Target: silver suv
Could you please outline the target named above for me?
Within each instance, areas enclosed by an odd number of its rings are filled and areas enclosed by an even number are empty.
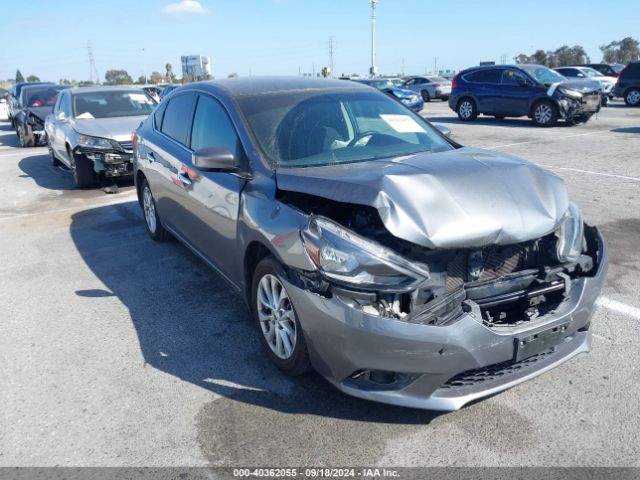
[[[267,356],[285,373],[295,376],[313,368],[341,390],[355,396],[398,405],[452,411],[473,400],[512,387],[591,349],[591,314],[603,283],[607,262],[605,244],[597,229],[584,224],[577,206],[569,202],[563,180],[523,160],[496,152],[463,147],[448,139],[425,120],[381,92],[353,82],[319,79],[263,78],[202,82],[182,87],[160,104],[134,135],[135,180],[148,234],[157,242],[174,236],[212,267],[246,300]]]

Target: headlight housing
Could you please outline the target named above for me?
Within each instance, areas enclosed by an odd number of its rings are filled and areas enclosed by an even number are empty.
[[[560,226],[556,231],[556,235],[558,239],[557,244],[557,257],[562,262],[576,261],[582,253],[584,244],[584,226],[579,209],[574,203],[570,203],[569,207],[562,218]]]
[[[559,89],[561,93],[570,98],[576,100],[582,99],[583,95],[579,92],[575,90],[560,87]]]
[[[368,290],[384,290],[390,292],[410,291],[430,277],[426,266],[410,262],[383,246],[360,236],[325,217],[311,216],[307,225],[301,233],[304,246],[313,263],[327,279],[342,284]]]
[[[113,145],[110,140],[103,138],[90,136],[79,134],[79,145],[82,147],[98,149],[114,149]]]

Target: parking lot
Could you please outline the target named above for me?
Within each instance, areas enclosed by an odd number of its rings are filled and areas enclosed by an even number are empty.
[[[212,465],[230,466],[369,465],[400,466],[489,466],[520,465],[640,466],[640,352],[636,339],[640,332],[640,111],[616,101],[583,126],[538,129],[529,120],[480,117],[473,123],[461,123],[444,102],[428,102],[422,114],[435,123],[447,125],[458,143],[519,155],[562,176],[588,223],[599,226],[609,245],[609,277],[593,319],[593,350],[529,382],[455,412],[442,414],[376,404],[343,395],[314,374],[292,380],[280,374],[264,355],[242,299],[212,271],[176,241],[158,245],[148,238],[132,183],[121,183],[119,193],[109,195],[100,190],[74,190],[71,173],[50,166],[45,147],[20,149],[10,124],[0,121],[0,315],[0,401],[0,466],[179,466]]]

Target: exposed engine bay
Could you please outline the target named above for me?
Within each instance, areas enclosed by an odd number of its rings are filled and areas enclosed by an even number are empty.
[[[319,272],[297,274],[304,287],[324,296],[337,295],[348,304],[369,314],[425,325],[450,325],[464,312],[480,312],[484,324],[493,328],[511,326],[533,321],[554,311],[570,294],[573,280],[592,273],[597,254],[596,229],[586,226],[580,254],[573,261],[561,261],[558,257],[558,237],[555,231],[537,239],[508,245],[490,245],[480,248],[430,249],[393,236],[384,226],[376,209],[372,207],[342,203],[306,194],[280,191],[280,200],[312,216],[326,217],[361,236],[385,247],[415,265],[422,265],[424,270],[428,270],[428,278],[417,287],[404,290],[359,288],[328,279]]]

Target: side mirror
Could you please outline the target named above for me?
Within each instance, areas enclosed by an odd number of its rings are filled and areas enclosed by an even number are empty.
[[[6,104],[7,102],[5,98],[0,98],[0,104]]]
[[[203,171],[236,172],[238,170],[233,153],[223,148],[211,147],[206,147],[201,149],[194,151],[192,155],[192,164],[199,169]]]
[[[64,112],[65,111],[58,111],[55,115],[55,119],[59,121],[64,121],[66,120],[66,116]]]
[[[586,76],[582,73],[578,73],[577,76],[579,78],[583,78]]]
[[[433,126],[443,134],[444,136],[449,137],[451,136],[451,130],[447,127],[443,125],[439,124],[434,124]]]

